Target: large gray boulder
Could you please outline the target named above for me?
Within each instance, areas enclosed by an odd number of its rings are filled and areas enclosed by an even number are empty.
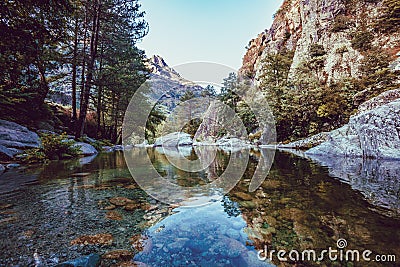
[[[15,151],[8,148],[2,145],[0,145],[0,159],[7,160],[12,159],[16,153],[15,152]]]
[[[400,99],[377,106],[371,109],[366,108],[365,111],[351,117],[348,124],[340,128],[329,133],[328,140],[317,146],[307,151],[306,154],[311,155],[326,155],[352,157],[357,157],[381,159],[400,159]],[[373,106],[371,103],[367,106]],[[378,97],[376,99],[382,99]]]
[[[9,148],[24,149],[37,148],[41,145],[39,136],[35,133],[29,130],[25,127],[13,122],[2,120],[0,120],[0,145]]]
[[[194,143],[190,135],[186,133],[180,132],[174,132],[161,137],[157,138],[154,144],[154,146],[174,147],[179,146],[190,146]]]
[[[85,143],[81,142],[77,142],[71,146],[74,148],[79,147],[78,155],[81,155],[88,156],[97,154],[98,152],[92,145]]]
[[[216,141],[216,143],[219,148],[227,152],[235,152],[243,150],[241,149],[246,149],[251,148],[251,147],[250,143],[245,141],[238,138],[228,138],[224,137],[220,139]]]

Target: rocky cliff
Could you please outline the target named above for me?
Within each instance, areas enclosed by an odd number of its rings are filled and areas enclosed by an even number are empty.
[[[151,72],[150,76],[151,86],[151,94],[154,96],[164,95],[160,100],[161,104],[165,106],[170,110],[174,108],[179,101],[180,98],[188,91],[192,91],[195,96],[200,95],[204,88],[182,77],[179,73],[169,66],[161,56],[155,55],[148,60],[147,66]]]
[[[295,52],[291,69],[292,74],[304,61],[310,59],[309,50],[313,44],[322,45],[326,53],[323,65],[322,75],[323,82],[330,83],[345,77],[358,77],[360,73],[360,66],[363,58],[362,47],[352,44],[358,32],[370,32],[369,40],[374,46],[381,47],[393,56],[391,68],[400,69],[399,59],[400,55],[400,32],[396,31],[383,32],[379,30],[379,22],[385,7],[385,0],[363,0],[359,1],[349,0],[285,0],[274,16],[274,20],[270,29],[258,35],[258,37],[250,41],[247,52],[243,59],[243,65],[239,72],[243,76],[254,78],[257,83],[261,73],[263,59],[270,53],[276,53],[284,48]]]

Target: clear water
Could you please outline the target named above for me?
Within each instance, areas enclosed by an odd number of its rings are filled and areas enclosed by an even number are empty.
[[[210,198],[209,204],[194,208],[170,206],[151,198],[135,184],[127,167],[122,153],[102,154],[96,157],[52,163],[44,166],[34,166],[7,172],[0,176],[0,266],[52,266],[58,263],[93,253],[102,254],[119,249],[128,250],[128,255],[102,260],[102,266],[128,266],[134,262],[155,266],[292,266],[295,262],[281,263],[275,257],[272,262],[259,260],[256,253],[267,245],[269,249],[299,250],[310,249],[320,250],[335,246],[339,238],[346,238],[349,249],[372,250],[374,254],[397,254],[397,262],[381,264],[371,261],[367,266],[400,266],[400,228],[398,180],[391,173],[390,184],[384,171],[351,173],[348,166],[338,174],[338,166],[325,167],[287,153],[278,152],[268,177],[255,192],[249,193],[247,189],[261,152],[251,151],[251,160],[244,176],[232,191],[221,199]],[[195,173],[181,172],[169,164],[164,155],[153,149],[134,149],[133,156],[140,162],[148,153],[160,174],[182,186],[194,186],[209,183],[208,174],[203,172]],[[113,236],[112,243],[102,244],[77,244],[77,238],[97,234],[109,234]],[[349,263],[325,259],[320,262],[306,261],[298,262],[298,266],[365,266],[365,263]],[[219,150],[214,175],[223,172],[230,155]],[[131,207],[112,204],[114,197],[130,198]],[[138,169],[134,175],[145,175],[147,171]],[[191,152],[187,158],[197,158]],[[347,169],[347,180],[342,178]]]

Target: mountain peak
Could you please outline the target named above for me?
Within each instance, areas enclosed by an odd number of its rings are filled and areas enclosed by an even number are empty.
[[[161,56],[157,55],[153,55],[150,59],[150,63],[153,65],[159,66],[162,67],[168,67],[168,66],[165,61]]]
[[[164,76],[171,78],[179,79],[181,78],[178,72],[177,72],[172,68],[168,66],[168,65],[162,57],[158,55],[153,55],[149,60],[148,62],[148,66],[150,70],[153,74]]]

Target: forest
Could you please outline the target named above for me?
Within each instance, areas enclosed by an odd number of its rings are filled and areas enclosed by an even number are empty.
[[[124,112],[130,98],[138,87],[148,78],[148,71],[144,65],[145,55],[136,45],[148,32],[148,25],[144,19],[144,14],[137,0],[96,0],[92,1],[68,0],[53,1],[49,0],[33,1],[7,1],[0,2],[0,31],[2,35],[0,42],[0,113],[1,119],[14,121],[35,129],[62,129],[78,138],[85,134],[100,139],[107,139],[114,143],[118,141]],[[65,103],[72,108],[66,109],[53,104],[49,99],[66,91],[71,97]]]

